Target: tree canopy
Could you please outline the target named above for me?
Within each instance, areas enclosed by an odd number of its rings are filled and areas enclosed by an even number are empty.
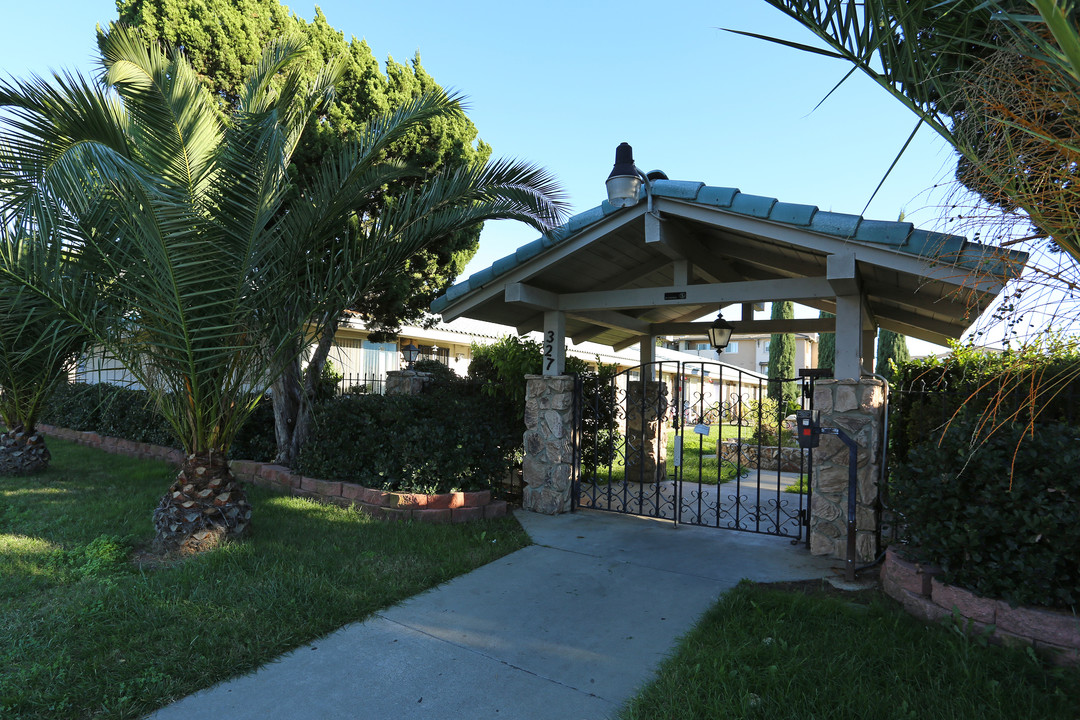
[[[305,55],[299,62],[302,77],[310,79],[332,59],[342,61],[341,79],[335,88],[335,102],[311,118],[291,161],[290,178],[301,192],[308,186],[321,162],[341,151],[374,117],[420,95],[441,90],[439,84],[422,67],[419,54],[403,65],[388,57],[384,75],[366,42],[353,37],[347,41],[318,8],[311,23],[293,14],[277,0],[118,0],[119,22],[139,27],[168,47],[180,47],[205,87],[212,91],[224,108],[235,103],[244,78],[256,65],[265,46],[274,39],[295,31],[309,38]],[[380,280],[379,285],[350,300],[349,306],[373,329],[396,332],[401,323],[419,321],[433,299],[449,285],[476,251],[481,224],[447,235],[409,258],[399,272]],[[481,164],[489,158],[492,149],[478,139],[477,129],[463,112],[413,127],[384,150],[386,159],[400,159],[432,173],[449,166]],[[388,199],[424,179],[413,177],[395,180],[384,189]]]

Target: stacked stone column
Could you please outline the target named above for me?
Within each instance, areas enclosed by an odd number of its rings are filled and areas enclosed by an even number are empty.
[[[667,384],[657,381],[627,381],[626,408],[626,445],[625,478],[628,482],[650,483],[659,482],[666,479],[666,425],[664,421],[668,407]]]
[[[838,427],[857,442],[856,562],[874,561],[878,551],[878,485],[881,469],[882,434],[884,417],[884,383],[876,378],[865,378],[861,380],[818,380],[815,387],[814,408],[820,412],[822,427]],[[811,511],[810,546],[812,554],[847,559],[849,460],[849,449],[837,436],[822,435],[820,446],[814,450],[814,459]]]
[[[574,440],[573,407],[574,378],[570,376],[549,376],[527,375],[524,445],[525,453],[522,478],[525,485],[523,492],[523,509],[551,515],[570,511],[573,471],[573,444]]]
[[[432,379],[432,373],[411,370],[396,370],[387,372],[386,376],[385,393],[389,395],[418,395],[422,393],[425,387]]]

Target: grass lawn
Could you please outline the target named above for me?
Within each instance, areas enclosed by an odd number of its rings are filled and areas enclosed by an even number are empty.
[[[989,646],[978,638],[968,640],[958,629],[925,624],[905,614],[897,604],[873,590],[837,598],[816,590],[806,594],[744,583],[723,596],[662,665],[657,678],[622,710],[622,720],[701,718],[836,719],[956,719],[999,720],[1076,718],[1080,704],[1080,671],[1046,667],[1029,652]]]
[[[0,478],[0,718],[134,718],[187,694],[256,667],[283,652],[526,545],[529,539],[514,518],[455,525],[393,524],[369,519],[353,511],[249,489],[254,512],[251,538],[196,557],[166,565],[132,562],[153,536],[151,513],[175,471],[164,463],[140,461],[50,439],[52,468],[35,478]]]
[[[717,483],[717,446],[720,439],[727,440],[739,439],[746,444],[753,444],[750,438],[753,432],[752,427],[726,424],[709,426],[709,435],[694,433],[694,424],[686,424],[684,428],[682,462],[685,481],[711,485]],[[625,474],[623,459],[626,453],[626,439],[622,438],[615,454],[615,461],[610,469],[606,466],[597,467],[596,484],[606,484],[609,477],[621,482]],[[666,470],[668,479],[674,478],[676,473],[674,447],[676,435],[669,422],[666,428]],[[736,470],[735,466],[725,462],[719,475],[722,483],[735,480]]]

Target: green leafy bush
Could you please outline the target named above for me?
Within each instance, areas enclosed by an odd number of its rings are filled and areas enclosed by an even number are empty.
[[[1076,428],[1059,423],[1041,425],[1033,435],[1019,442],[1026,428],[1012,422],[991,435],[976,436],[977,422],[954,423],[941,439],[913,445],[904,464],[893,469],[893,505],[903,521],[907,552],[917,559],[941,566],[947,580],[984,596],[999,597],[1015,604],[1071,607],[1080,602],[1080,478],[1080,435]]]
[[[42,413],[42,422],[71,429],[96,432],[102,435],[167,446],[176,446],[174,436],[169,426],[153,407],[149,394],[143,391],[103,383],[97,384],[74,383],[59,387]]]
[[[1080,424],[1080,345],[1077,338],[1051,337],[1023,349],[997,353],[955,345],[950,355],[943,359],[932,357],[900,364],[890,387],[890,465],[902,464],[915,445],[940,437],[949,423],[982,417],[992,426],[1001,422]]]
[[[178,446],[170,427],[156,411],[148,392],[104,383],[97,384],[71,383],[59,387],[41,413],[41,422],[75,430],[97,432],[101,435],[171,447]],[[271,460],[276,453],[272,404],[266,397],[240,431],[230,451],[232,457],[266,461]]]
[[[515,449],[520,446],[521,436],[516,427],[504,419],[514,416],[502,399],[473,394],[456,393],[440,388],[418,396],[345,395],[315,408],[312,434],[297,460],[297,471],[313,477],[354,482],[391,491],[428,493],[495,488],[503,481],[510,467]]]

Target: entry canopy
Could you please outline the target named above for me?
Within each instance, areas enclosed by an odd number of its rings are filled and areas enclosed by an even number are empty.
[[[447,320],[462,316],[513,326],[521,333],[557,327],[576,344],[588,340],[621,349],[659,335],[704,335],[712,318],[692,322],[732,304],[743,304],[743,314],[728,314],[736,333],[837,331],[838,357],[844,339],[867,348],[866,336],[878,326],[941,345],[961,335],[1012,278],[1019,277],[1028,255],[971,242],[962,237],[917,229],[910,223],[871,220],[697,182],[657,180],[652,183],[654,213],[642,202],[627,208],[615,208],[605,201],[452,287],[431,306]],[[790,300],[837,314],[839,319],[752,320],[752,303]]]

